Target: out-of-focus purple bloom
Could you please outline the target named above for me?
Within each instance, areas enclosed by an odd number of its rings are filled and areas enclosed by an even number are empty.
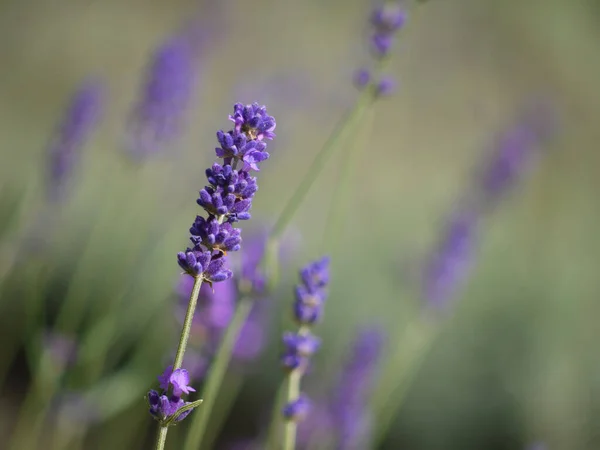
[[[77,345],[75,340],[70,337],[63,334],[52,332],[48,332],[44,333],[42,340],[43,347],[50,356],[53,362],[58,366],[63,368],[73,364],[76,360],[77,354]]]
[[[302,371],[306,369],[310,358],[319,348],[321,343],[320,339],[309,333],[303,334],[286,332],[283,337],[283,341],[285,346],[285,351],[281,361],[284,367],[290,370],[298,369]]]
[[[103,83],[96,79],[87,79],[74,94],[53,140],[48,150],[49,164],[49,191],[54,199],[58,199],[64,194],[65,184],[75,168],[80,158],[81,148],[90,137],[96,126],[102,113],[105,90]]]
[[[422,278],[423,288],[422,293],[427,306],[437,309],[444,309],[462,287],[468,276],[473,262],[475,249],[477,241],[477,229],[479,217],[477,212],[468,209],[464,210],[458,209],[446,224],[439,244],[434,250],[426,264]]]
[[[385,57],[389,52],[393,43],[396,32],[405,24],[406,18],[406,14],[402,7],[397,3],[387,3],[376,8],[373,13],[371,19],[371,23],[374,28],[374,32],[372,36],[372,46],[375,53],[378,57]]]
[[[330,408],[333,427],[337,436],[337,448],[341,450],[348,450],[358,448],[370,448],[369,444],[372,418],[368,406],[368,401],[373,389],[382,355],[385,337],[383,331],[377,327],[371,327],[361,330],[352,346],[348,359],[341,372],[334,392]]]
[[[376,91],[376,95],[380,97],[392,95],[396,89],[396,83],[394,79],[390,77],[382,77],[378,82],[375,87]]]
[[[312,324],[319,320],[322,314],[323,303],[327,296],[326,288],[329,281],[329,257],[324,258],[309,265],[300,272],[302,283],[296,287],[296,299],[293,310],[296,321],[301,324]]]
[[[154,53],[147,71],[147,75],[140,98],[135,108],[129,133],[129,149],[135,157],[141,158],[157,152],[179,135],[185,122],[185,116],[192,97],[197,74],[195,68],[194,54],[189,41],[185,36],[174,36],[165,41]]]
[[[537,155],[536,151],[541,143],[552,131],[553,120],[549,117],[549,112],[538,108],[530,108],[519,117],[517,124],[498,137],[491,155],[481,174],[481,188],[484,197],[484,201],[493,202],[501,197],[524,174],[529,171]]]
[[[365,68],[360,68],[355,72],[354,77],[354,82],[355,86],[359,89],[363,89],[364,88],[370,83],[371,79],[371,74],[369,70]]]
[[[284,417],[288,420],[300,422],[307,416],[310,410],[311,404],[308,398],[304,394],[300,394],[298,398],[292,401],[285,405],[283,412]]]

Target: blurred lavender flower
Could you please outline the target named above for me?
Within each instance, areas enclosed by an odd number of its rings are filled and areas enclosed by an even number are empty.
[[[309,264],[300,271],[301,284],[296,288],[296,299],[293,310],[295,318],[300,327],[297,333],[284,332],[283,339],[285,351],[282,357],[282,365],[288,372],[288,377],[291,393],[293,383],[299,383],[302,375],[306,372],[310,358],[318,349],[321,341],[311,333],[310,327],[321,316],[322,306],[326,298],[330,276],[329,271],[329,257],[325,257]],[[304,395],[300,394],[298,398],[288,398],[282,413],[287,420],[300,421],[306,416],[310,407],[310,403]],[[297,385],[295,390],[300,390]]]
[[[54,200],[59,200],[64,196],[67,182],[79,161],[81,149],[96,127],[101,115],[105,91],[103,83],[93,77],[83,82],[74,94],[64,116],[61,124],[48,150],[49,186],[50,197]]]
[[[517,123],[496,138],[493,151],[481,171],[479,182],[482,195],[482,201],[492,206],[522,177],[531,169],[538,153],[537,151],[541,143],[547,140],[555,128],[555,120],[552,112],[546,105],[534,104],[524,110],[518,119]]]
[[[374,29],[371,39],[372,48],[376,56],[380,58],[387,56],[394,41],[395,35],[399,29],[403,27],[406,21],[406,13],[399,3],[388,2],[378,7],[373,11],[371,18],[371,23]]]
[[[437,309],[445,309],[467,279],[474,261],[476,245],[477,231],[479,216],[476,211],[465,209],[459,209],[453,214],[445,225],[439,244],[433,251],[426,264],[422,278],[423,287],[422,294],[427,306]]]
[[[185,116],[192,98],[196,81],[196,73],[194,53],[189,40],[184,36],[177,35],[168,39],[158,47],[151,59],[142,93],[134,109],[128,134],[128,149],[135,158],[142,158],[161,150],[180,134],[185,123]]]
[[[375,8],[371,16],[371,25],[373,29],[370,41],[372,51],[377,61],[379,62],[388,56],[396,38],[396,34],[404,25],[406,21],[406,12],[399,3],[387,2]],[[389,95],[394,91],[395,83],[391,77],[380,77],[379,73],[374,76],[369,68],[363,67],[354,72],[354,84],[360,91],[367,88],[373,90],[376,96],[385,96]],[[380,64],[376,64],[376,71],[381,70]]]
[[[529,105],[519,117],[518,123],[501,135],[495,146],[495,151],[476,175],[475,183],[465,197],[464,201],[448,220],[444,227],[440,241],[425,265],[422,277],[422,296],[428,306],[437,309],[444,309],[465,283],[474,263],[479,224],[485,214],[493,208],[504,195],[530,168],[536,155],[536,148],[551,135],[556,124],[551,111],[547,106],[536,103]]]
[[[383,331],[377,327],[369,327],[360,331],[353,344],[347,362],[343,367],[332,398],[330,409],[333,430],[337,435],[337,448],[343,450],[369,448],[372,420],[371,414],[368,408],[368,401],[375,385],[377,373],[383,352],[383,348],[385,337]]]

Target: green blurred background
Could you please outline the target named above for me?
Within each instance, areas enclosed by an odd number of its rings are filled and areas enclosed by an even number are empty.
[[[3,382],[0,410],[0,436],[9,436],[36,363],[36,336],[65,300],[83,315],[77,330],[84,356],[69,378],[69,389],[104,397],[107,417],[90,428],[55,417],[42,425],[49,440],[61,433],[66,435],[64,448],[148,448],[155,424],[147,415],[143,397],[177,339],[171,294],[179,272],[174,256],[186,243],[188,226],[198,210],[195,201],[205,168],[212,162],[216,130],[225,127],[233,101],[266,103],[279,124],[270,159],[262,169],[252,217],[267,223],[275,219],[341,115],[356,98],[350,74],[366,61],[366,18],[372,6],[368,1],[130,1],[3,0],[0,4],[0,187],[2,242],[0,258],[0,372]],[[389,70],[401,80],[398,93],[376,105],[372,132],[364,148],[352,188],[351,203],[333,262],[334,279],[325,321],[317,330],[324,342],[305,391],[327,382],[358,324],[376,322],[390,330],[392,348],[412,316],[410,268],[430,247],[489,145],[492,135],[509,124],[525,99],[539,93],[552,99],[560,114],[561,134],[548,146],[540,165],[486,222],[476,270],[415,380],[384,445],[384,449],[518,449],[541,439],[553,450],[600,449],[599,292],[600,241],[599,162],[600,2],[591,0],[430,0],[413,9]],[[187,130],[170,152],[136,166],[128,161],[122,145],[127,116],[140,91],[144,71],[153,49],[192,17],[203,36],[198,67],[200,78]],[[69,201],[59,206],[45,204],[46,147],[74,86],[90,72],[107,78],[109,98],[101,128],[86,148]],[[293,222],[302,243],[276,295],[277,312],[289,307],[296,267],[321,254],[323,231],[343,154],[327,167]],[[258,434],[257,414],[267,411],[281,376],[277,361],[280,325],[276,320],[269,349],[245,382],[221,441]],[[173,449],[186,427],[184,423],[173,432],[168,447]],[[128,377],[115,384],[113,376],[126,368]],[[118,407],[126,392],[136,399]],[[109,350],[99,357],[97,345]]]

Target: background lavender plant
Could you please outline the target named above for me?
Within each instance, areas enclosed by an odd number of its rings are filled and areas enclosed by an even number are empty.
[[[77,422],[51,414],[42,422],[42,440],[28,448],[148,448],[154,431],[143,397],[173,346],[176,331],[172,285],[178,271],[171,258],[196,212],[190,194],[203,185],[201,170],[212,163],[211,148],[203,147],[222,123],[227,104],[240,100],[233,87],[299,75],[316,94],[297,103],[283,92],[266,97],[281,122],[273,170],[261,170],[260,199],[253,207],[254,216],[275,218],[345,109],[357,96],[349,81],[351,71],[362,64],[363,26],[374,4],[362,1],[327,4],[311,0],[298,4],[218,2],[219,16],[203,2],[108,3],[61,0],[51,5],[7,2],[0,13],[0,51],[5,69],[0,76],[0,241],[15,241],[6,232],[10,223],[40,224],[38,237],[50,245],[33,259],[27,251],[15,264],[3,265],[0,286],[1,349],[0,436],[11,436],[17,411],[31,383],[40,331],[49,328],[67,297],[83,317],[75,332],[80,357],[65,375],[61,393],[76,392],[93,405],[95,420]],[[368,147],[358,161],[352,207],[333,260],[336,279],[327,308],[327,320],[317,332],[327,344],[315,355],[316,383],[330,388],[341,365],[341,354],[358,324],[377,317],[391,333],[417,317],[409,300],[413,285],[401,282],[393,262],[432,252],[457,199],[467,187],[494,133],[521,119],[513,114],[532,89],[552,94],[565,120],[562,138],[547,145],[536,169],[502,195],[493,212],[479,226],[475,262],[466,285],[457,292],[439,338],[407,392],[405,402],[381,448],[437,449],[525,448],[534,436],[543,436],[550,448],[595,449],[599,446],[590,424],[598,422],[596,361],[597,275],[597,135],[597,33],[593,2],[503,2],[462,0],[431,2],[409,9],[409,20],[386,73],[401,79],[401,94],[377,103]],[[177,31],[196,11],[221,33],[203,40],[202,79],[177,145],[182,150],[135,171],[122,164],[122,132],[141,92],[147,64],[158,43]],[[108,84],[108,116],[83,150],[84,163],[78,167],[51,240],[45,216],[33,214],[46,199],[47,143],[78,83],[89,73],[99,73]],[[279,344],[278,313],[290,313],[275,294],[270,312],[276,321],[262,357],[243,374],[239,394],[213,446],[218,449],[237,437],[260,438],[261,423],[272,404]],[[337,170],[346,162],[341,151],[328,163],[293,221],[305,238],[294,264],[323,251],[320,242]],[[178,449],[197,411],[170,432],[169,444]],[[306,385],[317,408],[322,398],[310,383]],[[277,292],[288,293],[291,282],[283,279]],[[248,95],[243,101],[263,100],[262,95]]]

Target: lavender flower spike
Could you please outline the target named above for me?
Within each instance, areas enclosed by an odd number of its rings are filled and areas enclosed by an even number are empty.
[[[379,327],[370,327],[361,330],[352,346],[348,360],[341,371],[331,403],[331,418],[337,437],[337,449],[342,450],[348,450],[358,448],[370,448],[371,427],[372,417],[367,405],[373,389],[379,364],[383,355],[384,333]]]
[[[97,79],[88,79],[76,91],[68,107],[61,124],[48,150],[49,164],[49,191],[56,200],[64,195],[65,186],[69,178],[79,161],[81,148],[90,137],[98,122],[102,112],[102,105],[105,92],[104,85]]]
[[[465,209],[458,209],[450,218],[444,229],[440,242],[427,261],[422,278],[423,287],[422,294],[428,307],[440,310],[445,309],[456,294],[462,287],[467,278],[473,263],[476,243],[479,214],[475,210]]]
[[[300,381],[306,371],[311,357],[318,349],[321,341],[311,333],[310,328],[315,321],[321,316],[322,307],[327,295],[327,289],[330,277],[329,272],[329,258],[325,257],[308,265],[300,271],[301,284],[296,289],[296,299],[293,310],[296,319],[300,326],[296,333],[284,333],[283,341],[286,348],[281,362],[288,372],[288,390],[287,401],[282,412],[286,422],[284,437],[284,450],[289,450],[295,447],[297,427],[296,423],[303,420],[308,414],[310,407],[310,403],[307,397],[300,393]]]
[[[172,366],[169,366],[162,375],[158,377],[162,393],[152,390],[148,391],[147,398],[151,415],[157,420],[162,423],[174,417],[182,407],[191,404],[182,399],[183,394],[188,394],[196,390],[188,385],[189,381],[189,376],[187,370],[183,369],[179,369],[173,370]],[[193,410],[189,409],[178,414],[175,418],[175,422],[180,422]]]
[[[157,450],[164,449],[168,428],[175,421],[183,419],[189,412],[189,405],[182,403],[181,395],[195,390],[189,386],[189,374],[181,368],[194,323],[194,315],[203,281],[212,287],[213,283],[223,282],[231,278],[233,274],[227,267],[227,253],[239,250],[242,242],[240,230],[233,227],[233,223],[250,218],[250,211],[253,197],[257,190],[256,179],[249,174],[250,169],[257,170],[256,163],[267,158],[265,139],[274,138],[275,119],[268,115],[265,107],[255,104],[244,107],[236,103],[231,119],[235,122],[235,128],[227,133],[227,141],[240,146],[235,149],[237,153],[224,157],[224,165],[216,164],[206,171],[208,185],[200,191],[197,203],[207,212],[205,217],[197,216],[190,229],[190,240],[193,246],[177,254],[177,262],[184,272],[194,278],[194,284],[187,306],[182,330],[173,365],[161,378],[161,386],[166,393],[171,385],[171,396],[152,391],[148,394],[151,414],[160,421],[160,427],[156,446]],[[251,164],[245,157],[254,152],[264,153],[266,156],[253,155]],[[235,166],[241,159],[245,165],[239,170]],[[207,409],[211,410],[212,398]],[[217,148],[217,157],[221,153]],[[218,136],[225,135],[221,131]]]
[[[129,138],[128,149],[134,157],[141,158],[157,152],[179,135],[185,122],[185,114],[192,99],[196,78],[196,71],[193,50],[188,40],[183,36],[174,36],[162,44],[155,52],[149,65],[143,90],[134,110],[128,137]]]

